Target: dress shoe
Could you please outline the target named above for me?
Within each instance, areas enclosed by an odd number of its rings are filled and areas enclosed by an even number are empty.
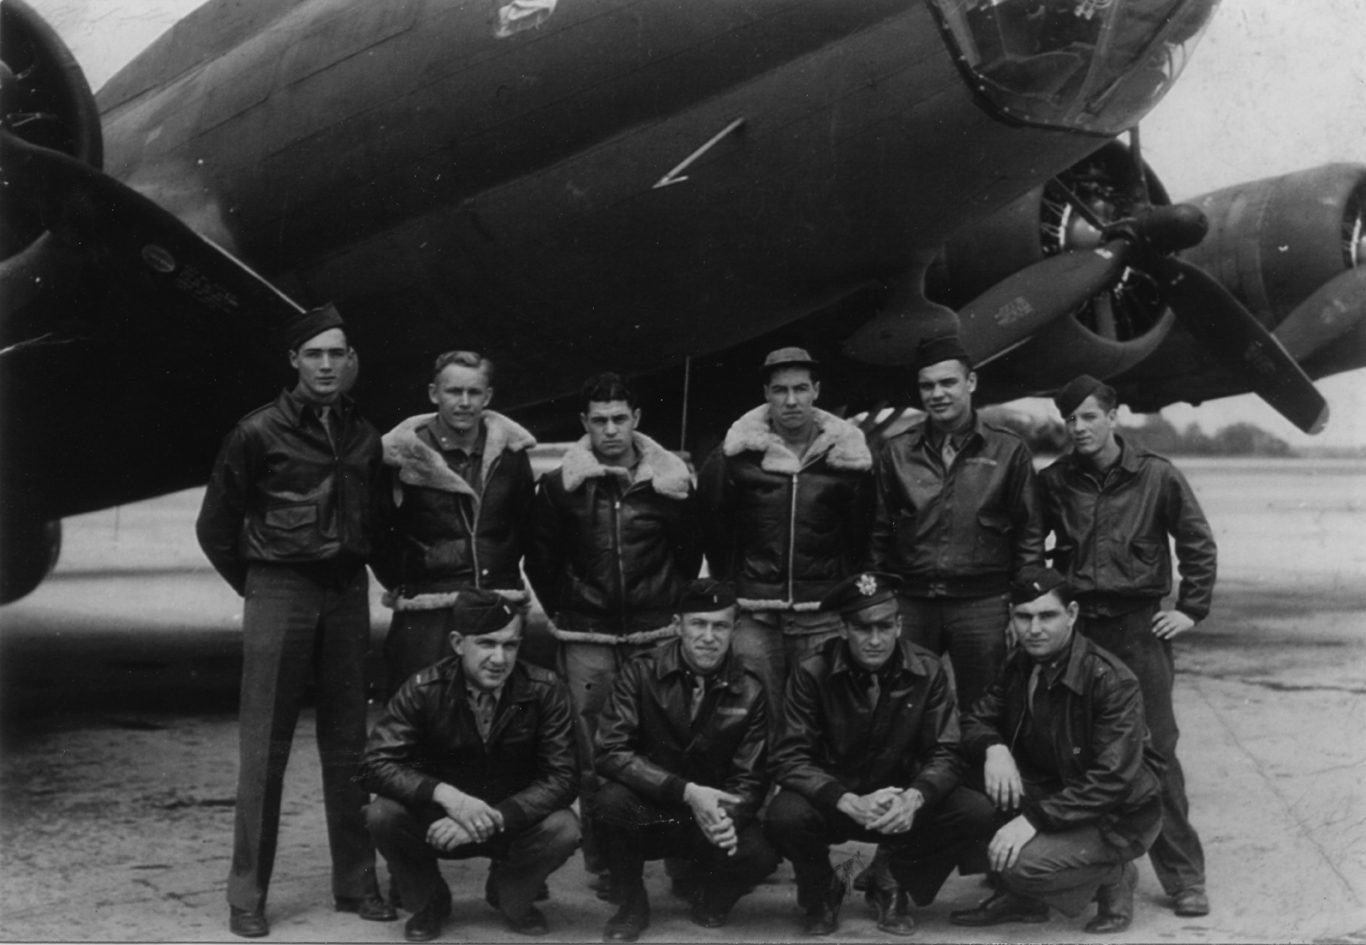
[[[533,905],[529,907],[525,915],[520,918],[514,918],[510,916],[505,916],[509,929],[516,933],[531,936],[542,936],[548,934],[549,928],[544,915]]]
[[[824,894],[816,892],[806,897],[808,902],[803,925],[804,932],[809,935],[830,935],[838,929],[838,917],[846,891],[843,881],[837,876],[832,876],[828,887]]]
[[[1120,877],[1114,882],[1101,885],[1096,892],[1097,913],[1085,926],[1085,931],[1100,934],[1114,934],[1124,931],[1131,924],[1134,908],[1134,895],[1137,882],[1137,870],[1132,862],[1126,862],[1122,868]]]
[[[398,920],[398,913],[394,906],[376,893],[363,897],[336,897],[334,901],[336,911],[341,912],[354,913],[364,920],[385,922]]]
[[[406,940],[412,942],[424,942],[433,940],[440,935],[444,921],[451,913],[451,903],[449,894],[439,891],[432,894],[425,905],[411,916],[405,924],[404,935]]]
[[[1192,917],[1209,915],[1210,907],[1207,895],[1204,889],[1200,887],[1193,887],[1182,890],[1174,896],[1174,911],[1177,916]]]
[[[622,901],[619,909],[606,923],[603,934],[603,942],[635,942],[650,923],[650,911],[647,893],[643,885],[634,888],[622,890]]]
[[[874,909],[877,915],[877,927],[879,931],[900,936],[909,936],[914,934],[916,926],[914,919],[910,912],[910,898],[908,893],[901,888],[891,889],[875,886],[865,893],[865,898]]]
[[[229,926],[231,933],[241,937],[262,937],[268,935],[269,927],[262,908],[251,910],[242,909],[234,906],[230,906],[230,919]]]
[[[1027,922],[1038,923],[1048,921],[1048,906],[1044,903],[1021,896],[1009,891],[1002,891],[970,909],[956,910],[950,913],[950,923],[961,926],[988,926],[1012,922]]]

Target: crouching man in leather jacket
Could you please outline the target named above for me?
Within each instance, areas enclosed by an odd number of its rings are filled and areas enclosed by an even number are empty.
[[[360,767],[365,785],[378,796],[368,807],[368,826],[398,885],[403,903],[414,911],[404,930],[409,942],[435,939],[451,909],[451,894],[438,869],[438,858],[488,857],[493,861],[486,886],[487,902],[502,912],[512,931],[533,935],[546,934],[546,920],[532,904],[545,879],[568,859],[579,842],[578,820],[569,808],[576,796],[578,783],[569,702],[565,688],[555,674],[516,660],[524,623],[519,610],[492,592],[472,590],[465,595],[466,631],[449,635],[455,655],[419,672],[402,685],[373,730]],[[483,612],[476,616],[468,612],[480,604]]]
[[[736,614],[736,596],[731,586],[704,578],[686,586],[681,606],[679,638],[633,660],[619,673],[596,732],[596,767],[606,782],[599,791],[598,811],[606,830],[610,870],[622,906],[605,927],[605,941],[634,941],[649,923],[649,903],[642,877],[645,860],[669,856],[688,861],[687,869],[674,880],[674,888],[691,896],[693,922],[708,928],[723,926],[736,900],[773,871],[779,862],[756,818],[767,787],[767,700],[761,677],[730,647]]]
[[[973,926],[1046,921],[1050,905],[1070,916],[1077,916],[1095,899],[1099,908],[1085,930],[1106,935],[1121,932],[1131,924],[1137,872],[1132,862],[1149,848],[1161,827],[1160,759],[1151,748],[1137,679],[1116,657],[1073,630],[1079,613],[1072,589],[1058,572],[1041,567],[1025,568],[1012,589],[1012,628],[1019,646],[998,679],[964,718],[964,746],[971,759],[981,765],[986,792],[998,808],[999,829],[978,856],[977,871],[987,865],[999,875],[1000,891],[977,907],[951,913],[952,923]]]
[[[821,605],[842,614],[842,635],[802,662],[789,677],[784,700],[784,733],[775,749],[774,770],[782,789],[770,802],[765,827],[772,844],[793,863],[807,934],[822,935],[835,932],[846,885],[830,864],[829,846],[852,839],[880,845],[898,889],[875,883],[866,894],[878,914],[878,929],[898,935],[914,934],[908,898],[923,906],[932,902],[949,873],[993,830],[993,811],[984,796],[960,786],[959,723],[952,686],[938,657],[901,639],[895,576],[866,572],[849,577],[830,592]]]

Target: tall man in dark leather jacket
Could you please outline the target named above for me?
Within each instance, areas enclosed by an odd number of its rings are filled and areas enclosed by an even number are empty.
[[[597,806],[606,828],[613,881],[623,902],[603,933],[607,941],[634,941],[649,923],[649,902],[642,876],[645,861],[671,855],[689,864],[674,886],[691,894],[693,922],[711,929],[725,924],[729,911],[742,895],[776,869],[779,861],[756,818],[767,787],[767,698],[761,679],[731,647],[736,609],[735,593],[728,585],[707,579],[690,583],[680,604],[680,638],[635,658],[620,671],[601,717],[596,738],[596,766],[604,780]]]
[[[697,575],[701,559],[693,486],[688,466],[653,440],[637,431],[640,415],[636,393],[619,375],[608,373],[589,378],[580,394],[585,436],[566,451],[561,467],[541,477],[534,503],[532,537],[526,560],[527,574],[539,600],[552,619],[552,632],[561,642],[558,663],[574,708],[576,741],[583,770],[584,856],[589,872],[600,873],[608,869],[593,824],[596,777],[592,774],[593,748],[597,720],[620,666],[637,653],[676,634],[676,605],[685,583]]]
[[[365,741],[366,705],[364,666],[370,627],[366,559],[371,549],[373,489],[381,464],[379,436],[342,392],[356,365],[340,315],[331,305],[301,314],[284,329],[290,360],[298,375],[297,386],[241,420],[224,442],[209,482],[197,524],[198,541],[212,565],[245,600],[243,616],[244,659],[240,709],[240,763],[236,803],[234,849],[228,888],[231,932],[251,938],[269,933],[264,908],[276,850],[283,780],[296,722],[310,675],[317,689],[317,727],[332,864],[332,888],[337,908],[374,920],[393,920],[397,913],[376,894],[374,853],[361,812],[369,798],[353,777]]]
[[[971,407],[977,379],[968,356],[954,335],[924,341],[917,352],[918,382],[927,421],[887,440],[875,458],[876,503],[870,553],[873,567],[902,577],[901,611],[908,639],[934,653],[951,657],[959,705],[969,707],[997,675],[1005,657],[1009,583],[1023,566],[1042,562],[1043,534],[1038,486],[1029,449],[1017,434],[983,421]]]
[[[721,447],[712,453],[699,472],[699,494],[710,575],[735,583],[740,607],[732,646],[762,677],[769,692],[781,693],[789,669],[840,632],[838,615],[818,609],[821,598],[863,563],[872,509],[871,456],[860,428],[814,406],[820,392],[816,362],[801,348],[783,348],[770,353],[763,364],[765,404],[746,413],[731,426]],[[775,713],[770,717],[771,737],[776,740],[782,719]]]
[[[1073,630],[1079,612],[1070,587],[1057,571],[1034,566],[1023,571],[1012,593],[1012,628],[1019,646],[988,693],[963,716],[963,745],[974,765],[981,765],[986,792],[997,806],[999,828],[983,852],[1001,881],[1001,891],[976,907],[951,913],[952,923],[973,926],[1046,921],[1049,905],[1076,917],[1095,899],[1099,909],[1085,930],[1109,935],[1124,931],[1131,922],[1137,873],[1132,861],[1143,855],[1161,827],[1160,762],[1147,735],[1138,682],[1117,658]]]
[[[549,927],[532,902],[547,876],[568,860],[579,840],[578,820],[570,809],[578,784],[569,702],[563,684],[554,674],[516,660],[524,623],[519,609],[489,591],[471,590],[462,609],[471,622],[449,638],[455,654],[407,679],[372,730],[360,770],[365,783],[377,796],[368,809],[368,825],[398,884],[403,902],[415,910],[404,931],[409,942],[435,939],[451,909],[451,895],[438,867],[438,858],[490,857],[492,863],[485,892],[489,904],[501,911],[513,932],[544,935]]]
[[[528,431],[506,417],[487,408],[493,394],[493,362],[471,351],[450,351],[437,357],[428,394],[438,412],[408,418],[383,437],[385,470],[379,490],[380,526],[372,568],[389,590],[384,599],[396,612],[384,647],[389,693],[395,691],[408,676],[446,656],[461,590],[487,588],[520,605],[530,597],[523,588],[521,567],[535,482],[527,451],[537,442]]]
[[[765,828],[773,845],[793,862],[808,935],[835,932],[846,885],[830,864],[829,846],[852,839],[880,844],[899,890],[873,885],[866,896],[878,911],[878,929],[898,935],[913,934],[915,926],[907,898],[928,905],[965,853],[992,831],[993,809],[983,796],[960,786],[959,723],[952,686],[938,658],[902,639],[894,576],[865,572],[851,577],[831,591],[822,605],[842,614],[842,635],[802,662],[789,677],[784,700],[784,734],[775,749],[773,767],[782,789],[770,802]]]
[[[1140,681],[1147,723],[1156,749],[1165,759],[1162,832],[1149,852],[1151,862],[1178,915],[1199,916],[1209,912],[1202,844],[1190,820],[1183,771],[1176,755],[1179,733],[1172,702],[1174,675],[1172,639],[1209,614],[1215,580],[1217,551],[1212,532],[1190,487],[1179,471],[1168,460],[1125,442],[1115,433],[1117,399],[1113,388],[1083,374],[1055,398],[1075,449],[1042,472],[1046,529],[1055,532],[1054,563],[1078,593],[1081,632],[1121,659]],[[1162,598],[1171,592],[1170,540],[1174,538],[1181,581],[1174,608],[1162,610]]]

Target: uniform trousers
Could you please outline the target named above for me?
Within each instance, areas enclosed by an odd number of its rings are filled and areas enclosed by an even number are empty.
[[[1094,900],[1099,886],[1120,880],[1125,859],[1121,852],[1107,842],[1095,826],[1089,825],[1063,831],[1037,834],[1021,848],[1014,865],[998,874],[1006,888],[1019,895],[1044,902],[1071,917],[1079,916]],[[987,868],[986,843],[972,856],[967,858],[962,870],[963,875],[985,872]],[[1016,812],[997,814],[997,826],[1003,826],[1017,816]]]
[[[1154,747],[1164,758],[1166,766],[1162,779],[1163,827],[1149,851],[1150,859],[1160,883],[1170,896],[1188,889],[1203,889],[1205,885],[1205,863],[1201,841],[1190,821],[1184,774],[1176,753],[1179,732],[1173,706],[1174,663],[1171,642],[1153,635],[1151,623],[1161,603],[1154,599],[1150,604],[1132,612],[1116,616],[1083,616],[1077,625],[1088,638],[1120,659],[1137,677],[1143,698],[1144,714]]]
[[[585,866],[590,873],[603,873],[609,868],[595,812],[597,787],[602,783],[594,768],[594,743],[600,714],[604,707],[619,669],[634,656],[658,646],[658,642],[639,644],[608,644],[561,640],[558,656],[558,672],[568,687],[573,715],[573,728],[581,778],[580,809],[582,816],[582,843]]]
[[[732,650],[743,657],[747,665],[760,675],[768,695],[769,713],[769,746],[775,745],[780,736],[783,719],[781,707],[787,676],[803,659],[815,652],[829,639],[840,634],[841,620],[838,614],[818,611],[762,610],[738,612],[732,639]]]
[[[425,840],[430,824],[448,815],[437,803],[412,808],[390,798],[376,797],[366,810],[367,822],[376,847],[381,851],[398,886],[403,903],[417,911],[430,904],[434,896],[449,904],[450,891],[440,873],[437,859],[465,859],[484,856],[492,860],[488,885],[500,910],[517,921],[525,917],[545,879],[567,861],[579,843],[579,819],[568,809],[559,810],[515,833],[500,831],[487,841],[462,845],[450,851],[439,851]]]
[[[940,656],[947,652],[952,662],[957,702],[960,711],[965,712],[985,693],[1000,672],[1006,658],[1009,615],[1009,595],[998,594],[979,597],[919,597],[900,595],[898,599],[904,634],[912,642]]]
[[[945,880],[965,856],[971,856],[994,832],[995,812],[985,795],[960,786],[936,802],[917,811],[911,830],[901,834],[887,834],[868,830],[840,811],[819,807],[794,791],[782,789],[770,802],[765,823],[765,831],[776,850],[792,861],[797,882],[799,902],[806,903],[826,889],[835,873],[829,857],[829,846],[852,840],[877,844],[887,857],[890,870],[900,887],[908,892],[917,905],[931,904]]]
[[[316,687],[316,737],[321,760],[327,830],[332,862],[332,890],[335,897],[362,898],[376,893],[374,849],[366,829],[363,809],[370,798],[355,778],[366,739],[366,699],[364,663],[369,644],[368,576],[363,566],[335,580],[319,580],[309,567],[252,563],[247,575],[243,620],[243,664],[239,717],[240,760],[235,813],[234,845],[227,899],[235,907],[253,912],[264,905],[272,873],[278,837],[283,781],[297,721],[310,677]]]
[[[607,847],[614,887],[630,889],[641,885],[645,860],[676,858],[689,864],[681,874],[701,889],[704,905],[711,911],[728,912],[741,897],[775,870],[780,862],[757,820],[737,825],[737,848],[731,856],[708,840],[686,804],[665,805],[643,797],[618,782],[606,781],[599,789],[597,811],[608,840]]]

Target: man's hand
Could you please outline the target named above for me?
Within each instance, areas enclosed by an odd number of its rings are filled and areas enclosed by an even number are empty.
[[[911,788],[896,794],[883,814],[867,824],[867,829],[888,834],[896,834],[908,832],[913,825],[915,814],[924,804],[924,797],[918,789]]]
[[[860,826],[866,828],[889,810],[895,799],[901,792],[898,788],[886,787],[860,797],[850,792],[843,794],[837,804],[837,809],[851,818]]]
[[[737,805],[743,802],[741,798],[718,789],[690,782],[684,788],[684,800],[688,804],[697,823],[710,842],[727,851],[727,855],[734,855],[738,840],[732,819],[723,804]]]
[[[1167,611],[1160,611],[1154,615],[1152,622],[1152,632],[1161,639],[1171,639],[1195,626],[1195,620],[1177,609]]]
[[[988,852],[991,869],[998,872],[1006,870],[1014,865],[1022,848],[1037,834],[1037,829],[1021,814],[1001,828],[990,842]]]
[[[435,821],[429,826],[426,837],[427,844],[442,852],[449,852],[460,846],[475,842],[475,838],[467,831],[453,820],[448,817]]]
[[[464,793],[449,784],[440,784],[434,793],[433,798],[447,813],[451,819],[479,842],[485,842],[504,827],[502,814],[478,798]]]
[[[986,793],[998,809],[1006,811],[1018,809],[1023,793],[1022,780],[1012,755],[1006,746],[997,744],[987,748],[984,770],[984,778]]]

